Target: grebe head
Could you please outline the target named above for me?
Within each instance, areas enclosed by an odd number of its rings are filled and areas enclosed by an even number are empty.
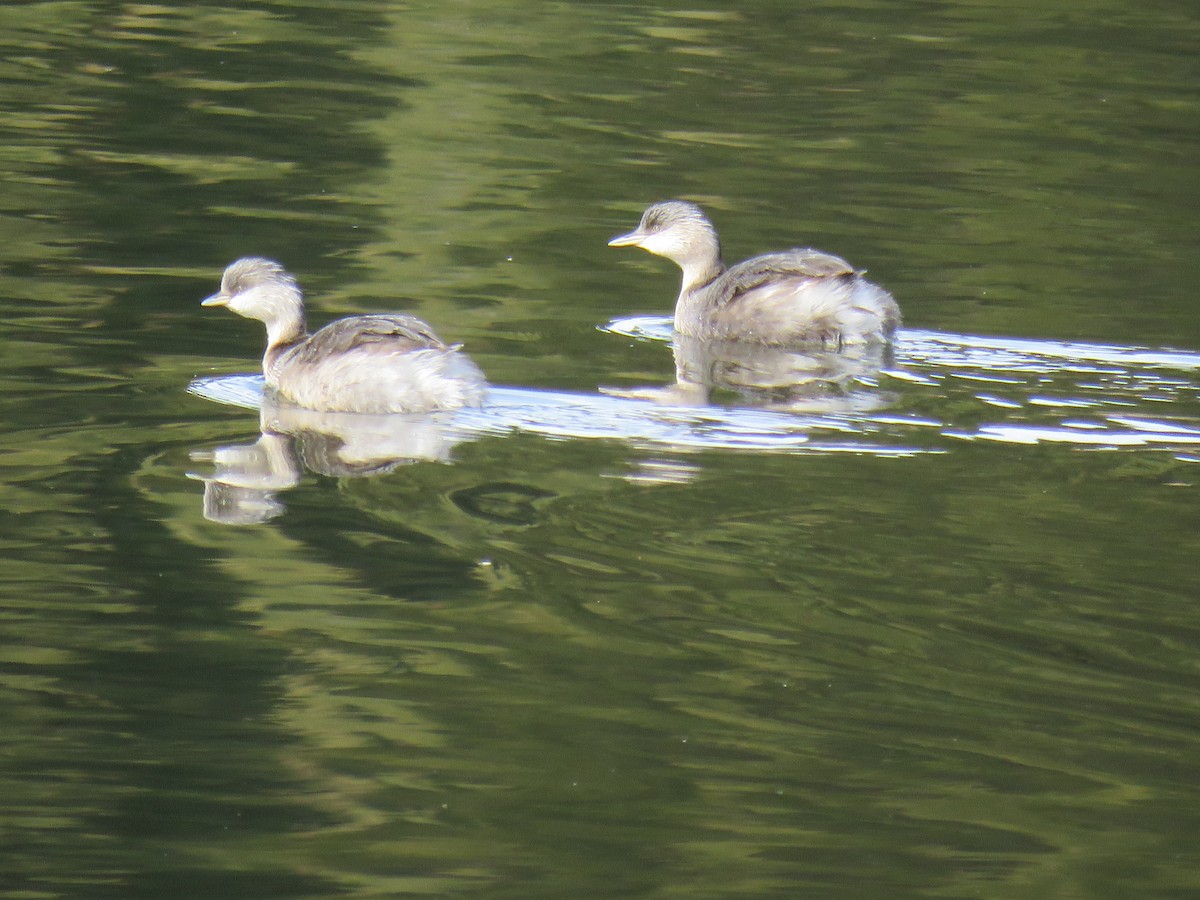
[[[689,202],[671,200],[654,204],[645,210],[638,227],[634,231],[615,237],[609,241],[609,246],[616,247],[636,246],[649,252],[672,260],[682,267],[720,257],[720,245],[715,229],[699,207]]]
[[[264,258],[249,257],[238,260],[228,266],[223,273],[220,291],[202,301],[202,306],[223,306],[244,317],[255,319],[266,323],[269,344],[292,340],[304,334],[306,328],[302,294],[294,278],[278,263]]]

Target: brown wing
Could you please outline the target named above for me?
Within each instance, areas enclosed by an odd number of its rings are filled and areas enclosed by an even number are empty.
[[[423,349],[447,349],[445,345],[426,322],[414,317],[401,315],[365,315],[336,320],[313,334],[295,357],[295,361],[319,361],[360,349],[367,352],[394,353]]]
[[[820,278],[856,275],[857,271],[842,258],[810,248],[799,249],[767,254],[749,259],[730,268],[722,279],[724,296],[716,299],[718,305],[728,304],[740,295],[760,287],[770,282],[792,278]]]

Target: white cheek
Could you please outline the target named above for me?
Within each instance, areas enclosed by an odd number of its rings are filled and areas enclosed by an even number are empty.
[[[269,299],[264,290],[263,286],[258,286],[238,293],[232,297],[227,305],[234,312],[245,317],[254,318],[262,318],[265,312],[269,311],[270,307]]]
[[[664,255],[672,251],[676,245],[675,241],[668,240],[666,234],[662,232],[658,232],[649,235],[641,241],[641,247],[645,250],[653,254]]]

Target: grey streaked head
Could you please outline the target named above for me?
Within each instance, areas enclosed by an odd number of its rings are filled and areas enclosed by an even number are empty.
[[[682,266],[710,258],[719,258],[720,249],[716,231],[701,209],[693,203],[677,200],[670,200],[654,204],[645,210],[638,226],[634,231],[615,237],[608,242],[611,247],[636,246],[656,255],[668,258]]]
[[[223,306],[242,316],[263,321],[267,325],[269,347],[304,334],[305,318],[302,294],[294,278],[277,262],[259,257],[247,257],[238,260],[228,266],[223,273],[220,291],[202,301],[202,306]]]
[[[247,315],[236,307],[235,298],[264,286],[275,289],[279,289],[299,295],[299,289],[293,276],[279,263],[268,259],[256,257],[246,257],[238,260],[228,266],[224,271],[219,292],[203,300],[201,306],[230,306],[236,312]]]

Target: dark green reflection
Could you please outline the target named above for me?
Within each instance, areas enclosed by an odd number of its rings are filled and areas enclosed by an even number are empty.
[[[615,316],[669,311],[678,275],[604,245],[650,201],[683,194],[710,207],[732,258],[809,243],[861,263],[899,298],[911,328],[1200,349],[1195,286],[1196,20],[1180,7],[754,3],[728,7],[457,3],[424,6],[359,0],[212,5],[21,3],[0,8],[0,235],[1,587],[0,891],[16,896],[897,896],[1188,896],[1197,892],[1197,759],[1196,454],[1183,447],[1135,452],[963,441],[940,455],[904,459],[673,451],[616,441],[497,434],[455,448],[448,463],[418,462],[369,479],[302,473],[276,522],[232,529],[204,519],[189,450],[257,439],[254,416],[185,395],[195,376],[253,369],[261,336],[197,307],[229,260],[249,252],[279,257],[301,277],[315,324],[347,311],[414,310],[468,349],[497,383],[571,390],[668,381],[674,368],[667,347],[596,330]],[[928,419],[980,417],[979,386],[903,394]],[[1186,381],[1170,389],[1170,414],[1195,425],[1197,399]],[[1160,401],[1131,381],[1124,391],[1141,416]]]

